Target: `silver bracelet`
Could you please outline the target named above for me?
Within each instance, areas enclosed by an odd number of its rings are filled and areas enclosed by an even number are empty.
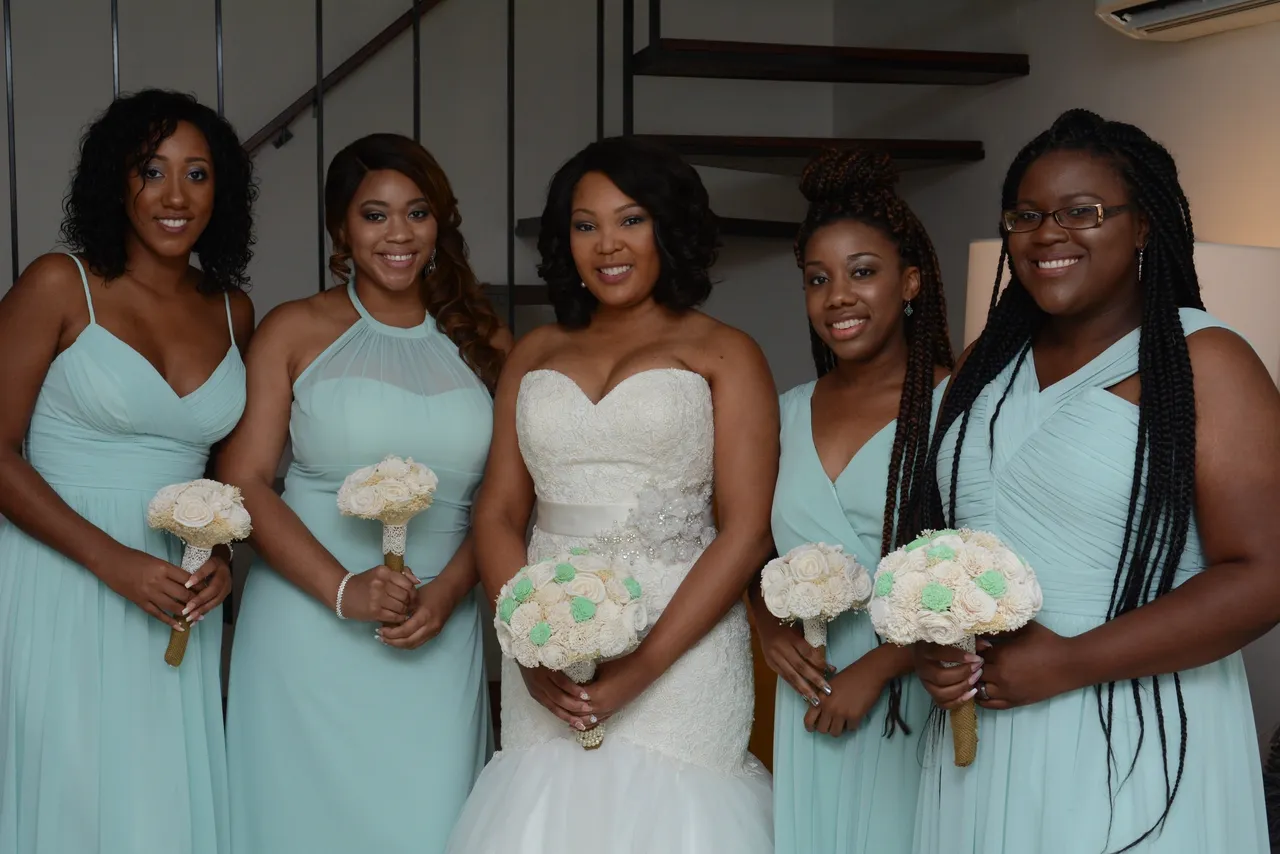
[[[349,581],[355,574],[349,571],[339,585],[336,597],[335,608],[335,612],[338,618],[343,620],[348,619],[343,615],[342,605],[345,589]]]

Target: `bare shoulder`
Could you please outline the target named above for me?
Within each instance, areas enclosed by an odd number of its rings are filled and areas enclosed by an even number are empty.
[[[340,333],[344,327],[338,314],[336,302],[327,291],[312,296],[283,303],[270,310],[264,317],[254,333],[252,351],[269,350],[274,353],[300,354],[317,343]]]
[[[58,253],[49,253],[39,257],[26,267],[15,284],[5,296],[6,301],[12,299],[24,304],[29,303],[48,311],[67,312],[74,307],[74,314],[83,314],[87,322],[88,312],[84,287],[79,268],[70,256]]]
[[[1187,346],[1193,374],[1197,408],[1203,411],[1237,411],[1242,407],[1273,418],[1280,409],[1280,392],[1260,358],[1247,341],[1235,332],[1221,327],[1212,327],[1195,332],[1187,337]]]
[[[567,334],[558,324],[546,324],[535,328],[524,334],[519,340],[515,341],[508,357],[504,371],[509,370],[515,375],[521,375],[538,367],[545,362],[549,355],[566,342]]]
[[[772,385],[769,368],[762,350],[757,342],[745,332],[697,311],[691,317],[686,329],[697,349],[700,363],[698,367],[711,378],[719,375],[742,374],[770,377],[769,381]]]
[[[255,308],[251,298],[243,291],[236,289],[228,292],[233,327],[236,340],[242,345],[249,340],[253,333],[255,324]]]

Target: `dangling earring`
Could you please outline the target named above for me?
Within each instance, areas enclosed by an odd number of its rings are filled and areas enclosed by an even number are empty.
[[[425,269],[424,273],[424,277],[428,277],[432,275],[436,269],[436,249],[433,248],[428,264]]]
[[[904,312],[905,316],[910,317],[913,315],[914,311],[913,306],[909,300],[904,307]]]
[[[1143,260],[1145,251],[1145,247],[1139,249],[1138,254],[1138,274],[1137,279],[1140,284],[1142,280]]]

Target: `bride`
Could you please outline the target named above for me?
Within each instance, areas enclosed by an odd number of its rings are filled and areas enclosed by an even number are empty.
[[[768,772],[746,751],[754,706],[749,631],[741,594],[770,551],[769,514],[777,467],[779,427],[775,388],[761,351],[749,337],[692,309],[708,296],[716,241],[715,218],[697,173],[675,155],[629,137],[594,142],[562,167],[551,183],[539,241],[541,268],[559,322],[526,334],[509,358],[497,389],[493,444],[473,520],[480,572],[490,600],[520,567],[571,547],[611,544],[644,587],[651,627],[637,652],[600,665],[593,682],[582,686],[543,668],[526,669],[504,658],[502,676],[502,750],[482,772],[450,841],[449,852],[527,854],[593,852],[733,852],[772,854],[772,804]],[[574,736],[607,721],[604,746],[588,753]]]

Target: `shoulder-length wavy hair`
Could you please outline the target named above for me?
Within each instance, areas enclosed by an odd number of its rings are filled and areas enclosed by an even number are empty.
[[[334,246],[329,265],[335,280],[345,284],[349,277],[350,248],[345,243],[346,216],[361,183],[370,171],[391,170],[405,175],[421,190],[437,223],[435,270],[423,275],[421,290],[427,311],[434,317],[438,328],[457,346],[463,359],[492,392],[495,387],[505,354],[490,343],[501,324],[468,262],[468,248],[460,230],[461,216],[449,180],[433,156],[415,140],[396,134],[378,133],[358,139],[336,154],[328,169],[325,188],[325,222]]]
[[[115,100],[89,127],[80,141],[79,160],[64,205],[61,239],[71,250],[82,254],[92,270],[108,281],[121,277],[127,270],[126,239],[131,225],[125,208],[128,179],[144,167],[182,121],[198,128],[208,143],[213,163],[214,201],[211,219],[194,246],[203,275],[199,288],[202,292],[215,293],[248,288],[246,269],[252,257],[253,233],[252,207],[258,193],[250,160],[230,123],[186,93],[149,89]]]
[[[570,328],[586,327],[599,301],[582,285],[570,248],[570,228],[573,194],[580,180],[589,172],[603,173],[623,192],[644,208],[652,218],[656,244],[661,258],[661,272],[652,294],[656,302],[668,308],[685,311],[706,301],[712,287],[709,270],[716,260],[718,245],[718,221],[710,206],[709,196],[697,172],[669,148],[631,137],[612,137],[592,143],[564,164],[553,177],[541,221],[538,248],[542,258],[537,270],[546,283],[558,323]]]

